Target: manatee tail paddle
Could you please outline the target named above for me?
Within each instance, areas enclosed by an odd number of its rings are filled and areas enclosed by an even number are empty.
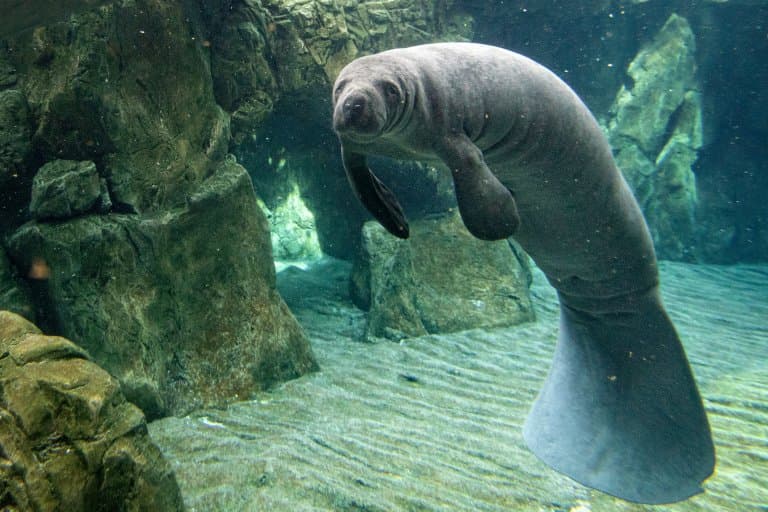
[[[543,461],[556,470],[585,485],[629,501],[650,504],[670,503],[683,500],[702,491],[700,484],[713,472],[715,457],[708,421],[681,343],[657,295],[656,289],[645,296],[624,302],[619,313],[589,313],[572,308],[561,295],[560,334],[551,369],[525,423],[524,436],[529,448]]]

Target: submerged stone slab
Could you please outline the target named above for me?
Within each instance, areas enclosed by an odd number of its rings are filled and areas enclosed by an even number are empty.
[[[24,273],[43,262],[50,273],[29,281],[37,290],[38,311],[43,311],[42,328],[75,340],[92,355],[95,361],[120,380],[125,395],[151,417],[183,413],[202,405],[220,405],[246,397],[281,380],[293,378],[318,367],[305,336],[277,292],[267,223],[258,206],[250,179],[243,168],[228,159],[188,199],[187,206],[156,214],[134,215],[91,215],[56,223],[29,223],[13,234],[9,244],[12,259]]]
[[[456,212],[449,215],[413,221],[410,240],[403,241],[391,236],[378,223],[370,222],[363,227],[362,249],[353,272],[353,293],[357,303],[370,309],[367,335],[395,339],[432,333],[445,333],[480,327],[510,326],[533,320],[534,314],[528,291],[530,280],[527,258],[521,250],[508,241],[486,242],[473,238],[464,227]]]
[[[180,492],[170,466],[148,436],[145,418],[139,409],[126,401],[116,380],[90,360],[82,348],[63,338],[42,335],[37,327],[12,312],[0,311],[0,354],[9,354],[0,358],[0,494],[5,510],[51,510],[84,511],[134,510],[180,511],[184,508]]]

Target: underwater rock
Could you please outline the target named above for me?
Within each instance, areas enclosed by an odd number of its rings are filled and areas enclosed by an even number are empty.
[[[232,113],[232,135],[237,145],[263,122],[272,109],[279,92],[277,81],[273,68],[274,59],[270,52],[274,29],[273,22],[269,13],[259,2],[244,1],[240,2],[206,2],[202,9],[208,9],[205,18],[211,25],[211,71],[215,96],[218,104],[226,111]]]
[[[275,274],[266,219],[257,204],[251,181],[242,167],[228,159],[190,194],[186,206],[155,214],[133,215],[124,214],[92,215],[55,223],[30,223],[17,230],[9,240],[9,252],[17,267],[26,271],[37,261],[44,261],[51,273],[44,283],[49,314],[42,328],[77,341],[91,354],[95,361],[120,380],[125,395],[151,418],[169,414],[181,414],[201,405],[222,405],[248,396],[278,381],[293,378],[317,367],[307,340],[275,289]]]
[[[29,185],[34,171],[28,167],[32,154],[31,131],[28,105],[22,92],[16,89],[0,90],[0,238],[21,223],[29,200]],[[0,88],[16,84],[15,69],[0,54]]]
[[[19,90],[11,89],[0,92],[0,190],[4,190],[8,186],[21,178],[20,174],[24,172],[32,149],[28,116],[28,109],[25,97]]]
[[[649,224],[658,253],[661,258],[689,260],[694,258],[695,228],[695,213],[697,201],[696,180],[692,169],[702,145],[702,109],[695,76],[696,68],[694,35],[687,21],[678,15],[672,15],[652,41],[641,50],[631,63],[627,71],[633,82],[632,86],[623,86],[616,97],[608,124],[608,135],[615,152],[617,162],[634,191]]]
[[[161,211],[183,205],[187,197],[225,156],[229,140],[229,118],[214,100],[208,51],[181,3],[162,0],[146,0],[141,2],[114,2],[14,36],[8,43],[7,58],[19,75],[19,84],[34,115],[32,136],[35,152],[43,162],[61,159],[96,162],[103,177],[107,179],[112,199],[122,212]]]
[[[418,287],[410,245],[410,241],[403,241],[392,236],[377,223],[367,221],[362,230],[362,240],[359,257],[355,260],[350,282],[353,299],[358,306],[369,310],[366,337],[376,336],[396,340],[428,334],[417,305],[416,294]]]
[[[274,260],[286,261],[309,260],[317,259],[323,255],[318,240],[314,216],[308,208],[302,198],[297,184],[293,181],[290,192],[270,211],[266,206],[262,206],[269,220]]]
[[[349,3],[284,0],[228,2],[204,2],[202,16],[210,31],[211,70],[217,102],[231,115],[231,149],[251,174],[259,194],[271,210],[279,203],[273,197],[284,194],[293,177],[290,173],[274,173],[263,155],[287,148],[295,170],[303,165],[297,160],[307,160],[305,176],[297,180],[303,198],[315,217],[320,245],[326,253],[349,260],[359,244],[359,229],[366,217],[349,192],[341,164],[335,152],[329,157],[327,148],[337,146],[328,119],[327,93],[340,69],[359,54],[441,39],[469,39],[471,26],[453,2],[435,3],[429,0],[367,0]],[[288,132],[277,135],[270,129],[277,125]]]
[[[179,488],[170,466],[148,435],[146,421],[140,410],[126,401],[116,380],[90,360],[85,351],[67,339],[44,335],[32,324],[9,311],[0,311],[0,417],[0,493],[4,510],[49,510],[84,511],[135,510],[179,511],[184,509]]]
[[[94,162],[102,179],[96,192],[92,163],[84,174],[65,172],[66,180],[85,179],[87,194],[69,193],[82,186],[69,184],[58,203],[45,195],[57,187],[37,187],[30,224],[16,218],[0,231],[14,233],[3,241],[18,276],[39,275],[28,280],[38,324],[47,332],[65,335],[85,347],[98,363],[122,382],[124,394],[151,417],[184,412],[202,404],[219,405],[248,396],[253,392],[317,367],[306,339],[277,292],[267,224],[257,205],[253,188],[243,168],[226,159],[230,138],[230,116],[216,103],[211,68],[211,45],[199,6],[186,2],[143,0],[139,2],[111,2],[95,9],[85,9],[29,31],[14,32],[0,48],[0,88],[17,84],[29,112],[29,128],[25,136],[37,164],[66,160]],[[15,211],[22,218],[30,202],[32,169],[25,169],[28,184],[18,187]]]
[[[0,247],[0,310],[7,310],[17,314],[31,321],[35,321],[35,309],[30,295],[30,291],[20,279],[18,279],[10,262],[4,250]]]
[[[31,202],[29,207],[31,216],[36,220],[51,219],[63,219],[88,212],[96,207],[110,204],[108,196],[101,202],[102,193],[105,188],[94,163],[90,161],[81,162],[65,160],[55,160],[42,166],[33,180]]]
[[[363,229],[361,254],[355,262],[352,278],[352,294],[359,306],[370,310],[367,331],[367,335],[395,339],[432,333],[444,333],[480,327],[495,327],[515,325],[535,319],[529,295],[530,273],[525,254],[510,241],[486,242],[473,238],[464,227],[458,215],[454,212],[448,215],[421,219],[411,224],[412,237],[406,241],[391,236],[376,222],[367,222]]]
[[[248,136],[258,129],[282,96],[298,92],[313,94],[319,87],[325,91],[342,67],[364,50],[381,50],[388,47],[426,41],[436,35],[445,9],[436,9],[429,0],[395,0],[384,4],[379,1],[363,1],[351,6],[330,2],[312,2],[304,0],[281,0],[262,3],[248,0],[241,2],[212,2],[203,7],[211,33],[211,69],[216,99],[223,108],[232,114],[233,141],[238,145],[248,140]]]

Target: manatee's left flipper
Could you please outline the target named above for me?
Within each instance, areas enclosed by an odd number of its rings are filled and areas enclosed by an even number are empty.
[[[642,296],[633,296],[607,314],[605,307],[588,307],[593,313],[573,308],[561,295],[560,334],[552,366],[544,385],[525,423],[524,437],[530,449],[547,464],[583,484],[629,501],[659,505],[679,501],[701,492],[701,482],[712,474],[715,458],[710,429],[699,394],[679,339],[654,290]]]
[[[449,137],[443,141],[442,147],[438,149],[438,154],[452,172],[457,202],[462,219],[466,227],[475,237],[485,240],[498,240],[507,238],[513,235],[519,226],[520,220],[513,193],[496,178],[486,164],[481,151],[466,135],[461,134]]]
[[[393,194],[372,172],[367,165],[365,155],[345,150],[342,143],[342,155],[344,167],[350,184],[357,197],[369,212],[394,236],[404,239],[409,237],[409,227],[401,206]]]

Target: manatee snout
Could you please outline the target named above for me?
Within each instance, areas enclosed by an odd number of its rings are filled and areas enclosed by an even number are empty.
[[[386,120],[382,103],[376,95],[369,91],[357,89],[359,90],[344,91],[338,96],[334,108],[333,127],[336,132],[342,134],[354,134],[368,136],[375,136],[381,133]]]

